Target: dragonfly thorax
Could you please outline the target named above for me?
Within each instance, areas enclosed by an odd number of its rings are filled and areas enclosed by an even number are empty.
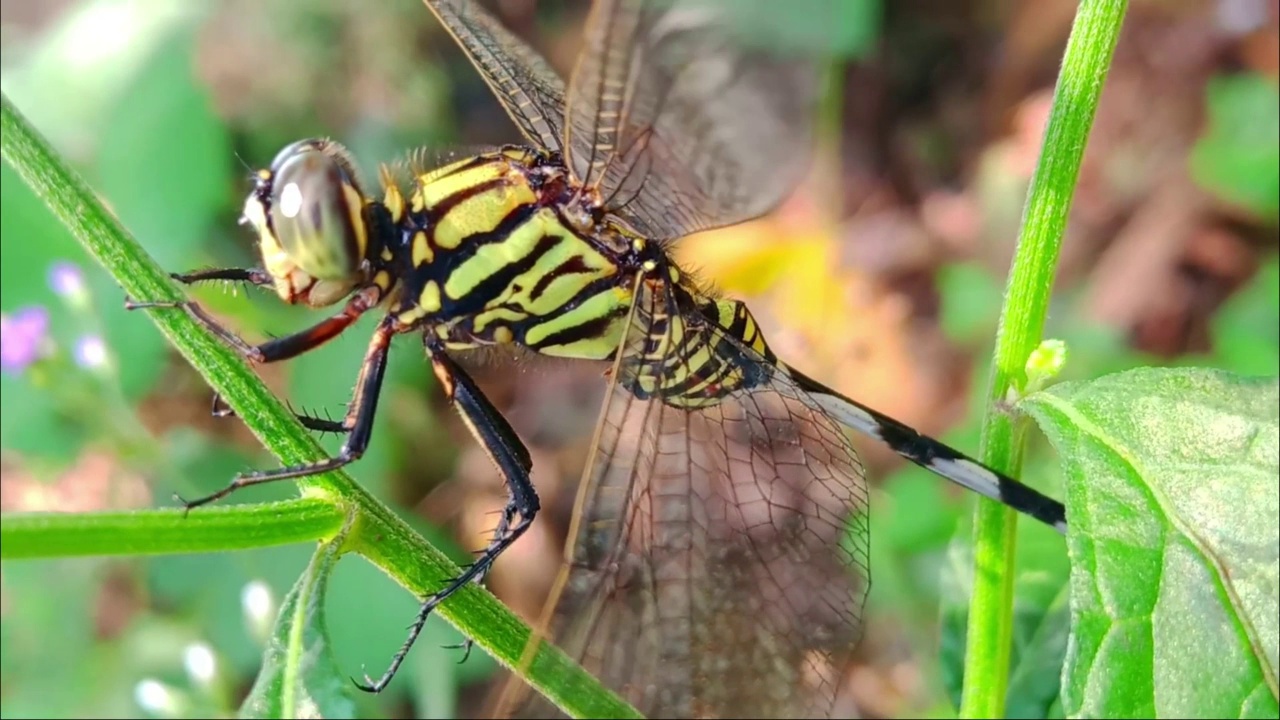
[[[511,146],[455,162],[418,176],[401,213],[392,212],[404,243],[398,251],[408,261],[398,308],[392,309],[402,324],[423,325],[454,350],[510,342],[547,355],[598,360],[611,359],[619,345],[636,278],[643,265],[636,242],[621,226],[599,216],[588,195],[577,191],[562,163],[552,154],[525,147]]]

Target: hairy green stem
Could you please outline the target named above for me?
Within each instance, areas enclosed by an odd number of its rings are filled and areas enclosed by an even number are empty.
[[[344,517],[339,507],[330,502],[314,498],[291,500],[265,504],[213,507],[190,513],[175,509],[80,513],[6,513],[0,533],[0,558],[7,560],[81,556],[164,554],[220,551],[286,544],[330,537],[340,529]]]
[[[1016,477],[1020,471],[1024,422],[1002,409],[1012,394],[1024,390],[1026,361],[1041,342],[1054,280],[1054,274],[1083,153],[1126,10],[1126,0],[1084,0],[1080,3],[1066,49],[1037,165],[1031,180],[1018,243],[1008,283],[994,355],[980,455],[987,464]],[[1005,714],[1012,636],[1012,594],[1016,520],[1014,512],[994,501],[980,500],[975,512],[974,545],[974,581],[969,611],[962,700],[959,715],[966,718],[997,718]]]

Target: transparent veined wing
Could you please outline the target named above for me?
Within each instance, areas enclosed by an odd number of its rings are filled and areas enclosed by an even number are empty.
[[[463,49],[528,142],[548,150],[561,151],[565,102],[565,86],[563,81],[538,53],[508,30],[475,0],[425,0],[426,4]]]
[[[792,191],[809,161],[812,120],[826,43],[823,34],[832,32],[833,23],[806,22],[809,37],[768,32],[780,12],[835,16],[830,0],[799,0],[785,5],[765,0],[596,0],[584,30],[584,45],[570,81],[564,150],[568,166],[580,183],[597,189],[607,209],[628,220],[637,230],[656,240],[675,239],[692,232],[736,223],[767,213]]]
[[[581,487],[558,593],[549,599],[548,625],[540,632],[649,717],[828,717],[833,711],[840,678],[859,636],[867,570],[866,493],[863,470],[844,431],[777,367],[692,309],[680,308],[670,287],[645,289],[635,306],[629,337],[607,396],[593,452]],[[510,717],[561,717],[557,709],[515,677],[507,694],[523,700],[505,709]],[[713,402],[692,404],[669,395],[674,387],[716,398]]]

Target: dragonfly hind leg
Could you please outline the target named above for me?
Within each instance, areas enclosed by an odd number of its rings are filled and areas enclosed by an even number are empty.
[[[377,693],[384,689],[393,678],[420,634],[431,612],[444,601],[468,583],[482,581],[495,560],[527,530],[540,508],[540,502],[530,478],[532,461],[527,449],[503,416],[483,394],[471,378],[446,353],[440,342],[428,336],[426,346],[436,375],[451,402],[459,411],[468,427],[498,467],[508,488],[509,497],[491,541],[474,562],[444,588],[424,601],[404,643],[394,656],[386,671],[376,681],[367,676],[356,686],[368,692]],[[461,646],[470,651],[471,641],[466,640]]]

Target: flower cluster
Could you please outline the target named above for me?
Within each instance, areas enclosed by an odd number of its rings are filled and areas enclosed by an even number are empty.
[[[0,371],[10,375],[19,375],[35,364],[56,354],[57,346],[50,332],[50,311],[42,305],[26,305],[10,313],[0,313]],[[60,261],[53,264],[48,275],[49,286],[73,311],[84,312],[92,309],[89,294],[81,269],[71,262]],[[72,356],[77,365],[89,371],[104,368],[110,360],[108,350],[101,336],[95,332],[87,332],[76,340]]]

